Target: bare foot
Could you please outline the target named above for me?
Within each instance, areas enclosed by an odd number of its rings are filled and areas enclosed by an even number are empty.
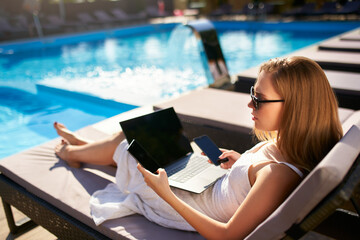
[[[68,129],[67,130],[66,126],[61,123],[55,122],[54,123],[54,127],[56,130],[59,136],[63,137],[66,141],[72,145],[83,145],[87,143],[89,142],[83,139],[82,139],[78,136]]]
[[[69,144],[64,140],[62,140],[60,144],[58,144],[55,148],[55,153],[58,157],[67,162],[67,163],[70,167],[79,168],[81,167],[81,163],[73,160],[71,160],[71,156],[72,146]]]

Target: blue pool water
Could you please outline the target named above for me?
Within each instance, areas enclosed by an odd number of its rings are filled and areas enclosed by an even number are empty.
[[[195,38],[189,29],[184,27],[175,28],[176,24],[140,26],[135,28],[119,29],[45,39],[41,41],[33,41],[17,43],[8,43],[0,45],[0,142],[0,159],[14,153],[41,143],[55,137],[56,133],[52,128],[52,122],[57,121],[65,123],[72,131],[141,105],[154,103],[207,84]],[[290,24],[225,22],[215,24],[230,74],[235,74],[269,59],[287,54],[293,51],[359,26],[358,22],[346,23],[294,23]]]

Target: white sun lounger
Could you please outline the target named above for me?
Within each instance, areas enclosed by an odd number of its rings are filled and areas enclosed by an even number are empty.
[[[347,72],[335,70],[324,70],[329,82],[335,93],[338,99],[340,107],[355,109],[360,109],[360,73],[354,72]],[[237,76],[237,80],[235,83],[235,90],[241,92],[249,92],[250,87],[254,84],[258,74],[259,66],[257,66],[241,72]]]
[[[191,139],[202,134],[207,133],[218,145],[228,149],[233,149],[241,152],[246,150],[255,144],[252,135],[253,122],[251,119],[251,110],[247,105],[250,100],[250,94],[237,92],[228,91],[211,88],[201,88],[176,98],[159,103],[153,106],[155,110],[170,107],[174,107],[182,122],[187,136]],[[347,119],[352,115],[360,111],[356,111],[349,109],[339,108],[339,114],[341,122],[345,124]]]
[[[360,45],[355,41],[338,40],[345,36],[353,36],[359,34],[359,29],[351,31],[314,45],[301,49],[286,56],[302,56],[307,57],[315,61],[323,68],[331,86],[334,90],[339,102],[340,107],[355,109],[360,109],[360,52],[359,54]],[[260,66],[256,66],[237,74],[237,79],[235,83],[235,90],[241,92],[247,93],[256,80]],[[343,51],[339,51],[341,47]]]
[[[333,51],[352,52],[360,52],[360,41],[353,41],[347,40],[345,41],[337,39],[330,39],[332,40],[325,41],[320,44],[319,45],[319,50]]]
[[[360,28],[358,29],[357,29],[353,31],[343,34],[340,38],[342,40],[356,41],[360,41]]]

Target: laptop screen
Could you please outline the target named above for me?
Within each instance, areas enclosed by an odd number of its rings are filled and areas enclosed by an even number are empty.
[[[161,110],[146,115],[120,122],[121,127],[129,143],[135,138],[157,162],[159,166],[164,167],[173,162],[187,155],[192,149],[189,141],[183,133],[183,129],[179,119],[173,108],[169,108]]]

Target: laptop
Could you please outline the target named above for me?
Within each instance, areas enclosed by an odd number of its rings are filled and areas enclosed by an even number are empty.
[[[129,144],[135,139],[146,151],[156,163],[155,164],[165,169],[169,178],[169,182],[170,186],[178,188],[195,193],[200,193],[215,183],[216,180],[224,175],[228,171],[212,164],[208,163],[208,158],[198,153],[194,153],[189,140],[184,134],[183,128],[179,119],[173,108],[160,110],[138,117],[120,122],[120,125]]]

